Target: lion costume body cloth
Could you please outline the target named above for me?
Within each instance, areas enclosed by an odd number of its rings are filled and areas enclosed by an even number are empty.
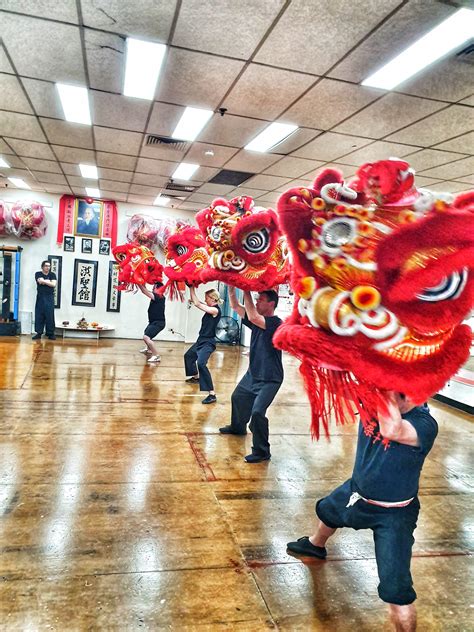
[[[413,172],[405,161],[387,160],[361,166],[353,182],[346,186],[339,171],[327,169],[318,176],[312,186],[293,188],[282,195],[278,203],[279,220],[292,254],[292,285],[297,299],[291,316],[276,332],[273,342],[276,346],[298,357],[312,409],[312,434],[318,439],[321,422],[327,435],[331,413],[339,424],[359,413],[366,433],[374,434],[376,413],[384,403],[386,390],[402,392],[418,405],[443,387],[446,382],[468,358],[471,341],[471,328],[461,324],[472,308],[474,292],[474,192],[453,196],[415,189]]]

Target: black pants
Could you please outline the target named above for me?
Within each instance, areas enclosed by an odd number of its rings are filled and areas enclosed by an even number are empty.
[[[231,427],[235,432],[242,433],[246,431],[246,425],[250,421],[249,427],[253,435],[252,453],[270,457],[269,430],[266,415],[267,409],[271,404],[281,386],[281,382],[276,382],[257,380],[252,377],[248,370],[233,392],[231,398],[232,408]]]
[[[201,391],[209,391],[214,390],[214,388],[211,374],[207,366],[207,363],[211,354],[215,351],[216,347],[213,341],[207,340],[198,340],[185,352],[184,356],[185,370],[186,376],[193,376],[199,373],[199,383]]]
[[[46,326],[46,334],[50,336],[54,335],[55,329],[54,306],[54,295],[47,296],[37,295],[35,307],[35,330],[37,334],[42,335]]]

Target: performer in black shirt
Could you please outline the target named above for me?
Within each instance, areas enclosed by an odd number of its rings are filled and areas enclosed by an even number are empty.
[[[145,343],[146,347],[140,350],[141,353],[150,354],[149,363],[160,362],[161,359],[156,346],[153,340],[166,326],[165,315],[165,297],[158,294],[158,290],[164,285],[160,282],[156,282],[153,287],[153,291],[148,290],[145,285],[139,286],[142,293],[150,298],[150,304],[148,310],[148,317],[149,323],[144,332],[143,339]]]
[[[54,298],[54,289],[57,283],[56,274],[50,271],[51,267],[50,261],[46,260],[41,263],[41,271],[35,272],[35,278],[37,289],[37,295],[35,307],[35,327],[36,335],[31,339],[36,340],[40,339],[46,326],[46,334],[50,340],[55,340]]]
[[[268,420],[265,413],[276,395],[283,380],[282,352],[275,348],[272,342],[273,334],[282,322],[274,313],[278,303],[278,293],[272,289],[260,292],[255,306],[249,291],[244,293],[244,305],[238,304],[234,287],[229,287],[230,306],[242,317],[242,322],[252,330],[250,348],[249,366],[248,370],[232,394],[232,411],[231,424],[220,428],[220,433],[225,434],[246,435],[246,424],[250,421],[249,427],[253,434],[252,454],[245,456],[245,462],[256,463],[271,459],[270,450]]]
[[[207,366],[208,359],[215,350],[215,336],[217,325],[221,316],[221,312],[219,304],[222,303],[219,293],[214,288],[205,292],[205,302],[200,301],[196,294],[194,287],[190,287],[190,293],[192,304],[199,309],[205,312],[202,322],[197,341],[192,345],[184,355],[185,371],[188,379],[186,381],[192,383],[199,383],[201,391],[208,391],[207,397],[201,401],[204,404],[209,404],[217,401],[211,374]]]

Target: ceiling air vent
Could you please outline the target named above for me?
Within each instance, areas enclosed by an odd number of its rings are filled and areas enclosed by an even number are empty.
[[[218,184],[238,186],[256,174],[254,173],[235,171],[223,169],[218,173],[211,179],[210,178],[209,183],[214,184]]]
[[[469,44],[456,54],[456,58],[460,61],[467,63],[474,64],[474,39],[470,40]]]
[[[184,151],[188,148],[189,143],[185,141],[176,140],[172,138],[154,135],[148,135],[146,139],[146,146],[166,146],[173,149]]]
[[[169,181],[166,185],[164,189],[188,194],[192,193],[196,190],[197,186],[179,184],[173,181]]]

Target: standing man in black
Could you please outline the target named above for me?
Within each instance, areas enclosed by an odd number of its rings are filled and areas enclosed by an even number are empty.
[[[41,271],[35,272],[35,278],[37,289],[37,295],[35,309],[35,328],[36,334],[32,340],[40,340],[46,326],[46,334],[50,340],[55,340],[54,297],[54,289],[57,283],[56,274],[50,271],[51,267],[50,261],[46,260],[41,263]]]
[[[233,392],[231,400],[232,404],[231,424],[220,428],[220,434],[246,435],[246,424],[250,421],[249,427],[253,434],[252,453],[245,457],[246,463],[256,463],[270,459],[269,429],[266,412],[280,388],[284,376],[281,351],[274,347],[272,341],[273,335],[282,321],[274,312],[278,303],[278,293],[273,290],[266,290],[260,293],[255,305],[250,292],[244,292],[244,306],[237,302],[235,288],[229,286],[229,296],[231,307],[242,317],[242,322],[252,330],[250,346],[249,368]]]

